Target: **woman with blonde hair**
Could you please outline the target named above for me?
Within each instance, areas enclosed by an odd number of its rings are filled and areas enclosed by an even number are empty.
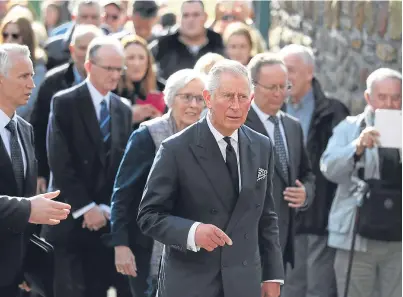
[[[194,70],[198,71],[200,73],[207,75],[212,67],[218,62],[225,59],[226,58],[221,55],[216,53],[211,53],[211,52],[206,54],[199,58],[194,67]]]

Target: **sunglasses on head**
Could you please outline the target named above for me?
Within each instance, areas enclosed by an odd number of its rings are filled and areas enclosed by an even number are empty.
[[[7,39],[10,35],[12,38],[13,39],[18,39],[20,36],[20,34],[16,33],[10,33],[12,34],[5,32],[2,33],[3,39]]]

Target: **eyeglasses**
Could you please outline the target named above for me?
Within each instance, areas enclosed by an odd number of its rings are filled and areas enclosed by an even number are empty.
[[[120,15],[105,14],[105,19],[112,19],[114,21],[118,20],[119,16]]]
[[[3,39],[6,39],[11,36],[11,38],[15,40],[19,38],[21,35],[18,33],[11,33],[3,32],[2,35]]]
[[[291,90],[292,86],[293,85],[289,82],[286,83],[286,85],[270,85],[266,86],[261,84],[258,82],[254,82],[255,85],[258,85],[267,90],[272,91],[270,92],[280,91],[282,92]]]
[[[176,94],[177,97],[178,95],[181,99],[183,101],[187,104],[188,104],[192,103],[193,99],[195,99],[197,104],[204,104],[204,99],[202,95],[195,95],[188,93],[178,93],[180,94]]]
[[[113,73],[111,72],[116,72],[123,73],[127,68],[126,66],[120,67],[105,66],[101,65],[98,64],[93,61],[90,61],[92,64],[105,70],[108,72]]]

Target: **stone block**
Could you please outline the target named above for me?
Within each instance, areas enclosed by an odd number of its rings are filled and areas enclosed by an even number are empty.
[[[365,2],[363,1],[355,1],[354,4],[354,26],[357,30],[362,31],[365,19]]]
[[[370,35],[372,35],[374,33],[375,27],[376,13],[375,15],[376,10],[374,9],[374,5],[372,1],[368,0],[365,3],[365,24],[366,32]]]
[[[306,0],[308,1],[301,1],[303,4],[303,9],[304,19],[312,19],[314,14],[314,1]]]
[[[332,3],[331,9],[332,13],[332,28],[337,29],[341,28],[340,27],[340,16],[341,6],[341,2],[337,0],[333,0]]]
[[[304,34],[310,37],[314,37],[314,28],[313,24],[309,21],[303,21],[302,24],[302,30]]]
[[[350,37],[351,43],[350,41],[351,47],[355,50],[360,50],[363,44],[362,35],[358,30],[359,29],[354,28],[354,30],[352,30]]]
[[[381,1],[378,5],[377,16],[378,16],[377,21],[377,31],[380,37],[384,37],[385,34],[387,30],[388,22],[388,14],[389,4],[390,3]]]
[[[397,56],[397,52],[395,48],[391,45],[387,43],[382,43],[384,44],[377,44],[376,49],[376,54],[380,60],[384,61],[385,62],[393,62],[396,60]]]
[[[347,16],[341,16],[340,19],[340,28],[344,30],[351,30],[352,26],[352,18],[351,18]]]
[[[291,43],[293,38],[294,33],[293,31],[289,29],[284,27],[282,31],[281,37],[281,41],[286,44],[287,44]]]
[[[295,30],[299,30],[301,29],[301,25],[302,19],[300,15],[293,15],[289,17],[287,21],[287,25],[291,28]]]
[[[277,27],[271,30],[270,29],[269,36],[269,48],[271,48],[277,46],[281,43],[282,29],[283,31],[282,27]]]
[[[325,11],[326,13],[326,6],[325,6],[327,2],[323,1],[315,1],[314,4],[314,21],[318,26],[322,26],[324,24],[324,20],[326,19]]]
[[[402,37],[402,1],[394,1],[390,0],[389,5],[389,28],[388,30],[390,38],[394,40],[400,40]]]

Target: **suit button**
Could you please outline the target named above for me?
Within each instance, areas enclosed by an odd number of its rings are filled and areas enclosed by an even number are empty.
[[[84,163],[86,166],[88,164],[88,160],[84,160],[83,164]]]
[[[214,215],[218,213],[218,210],[213,208],[213,209],[210,210],[211,214],[213,214]]]
[[[222,269],[229,267],[227,266],[229,265],[224,264],[221,265]]]
[[[250,238],[249,237],[248,233],[245,233],[244,238],[246,239]]]
[[[246,260],[242,262],[243,266],[247,266],[247,264],[248,264]]]
[[[255,205],[257,209],[258,208],[262,205],[260,204],[257,204]]]

